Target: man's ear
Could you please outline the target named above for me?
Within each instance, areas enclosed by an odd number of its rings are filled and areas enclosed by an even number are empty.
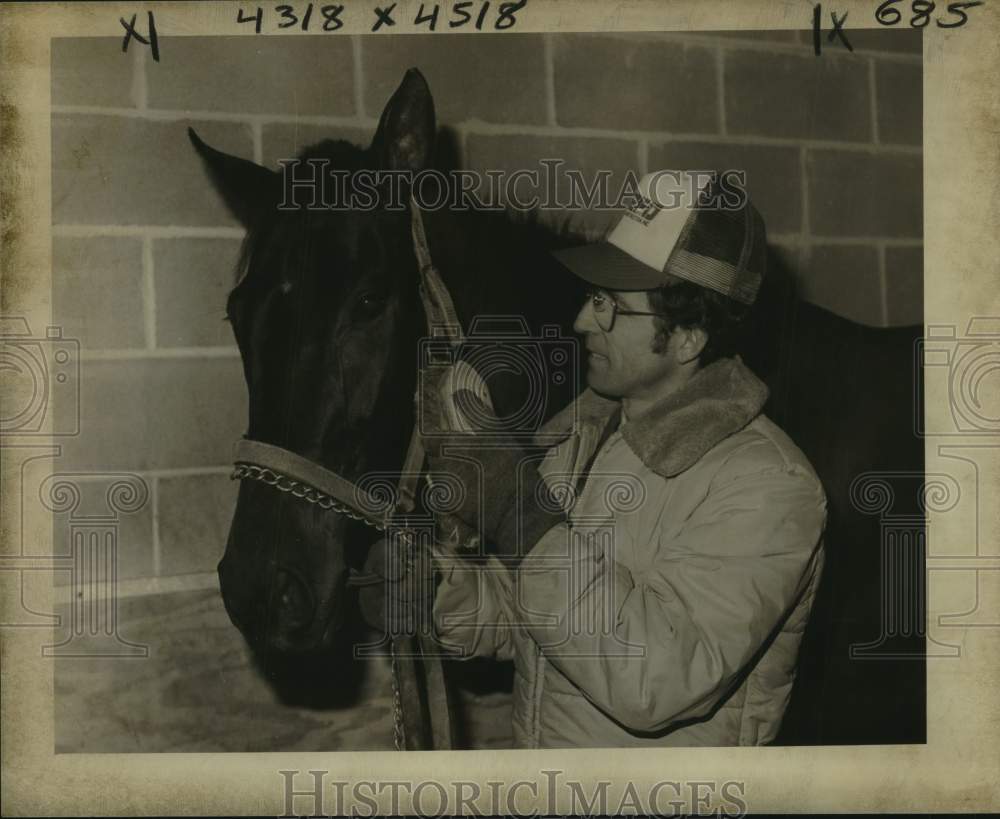
[[[676,340],[675,345],[675,352],[679,364],[686,364],[698,358],[701,354],[708,342],[708,335],[704,329],[696,327],[691,328],[677,327],[674,332]]]

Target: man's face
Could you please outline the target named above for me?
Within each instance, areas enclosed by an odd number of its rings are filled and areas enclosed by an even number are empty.
[[[653,351],[656,332],[655,317],[648,315],[622,315],[621,310],[652,312],[647,295],[644,291],[619,291],[595,290],[593,294],[608,300],[602,315],[596,311],[594,301],[590,298],[585,302],[574,323],[574,330],[582,335],[588,355],[587,380],[592,389],[609,397],[635,399],[651,397],[659,392],[665,383],[674,379],[679,366],[674,349],[675,336],[671,336],[666,349],[661,354]],[[618,313],[610,330],[603,330],[610,317],[613,302],[617,307]]]

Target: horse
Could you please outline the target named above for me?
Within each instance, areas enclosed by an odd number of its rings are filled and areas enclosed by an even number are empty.
[[[211,148],[191,130],[190,138],[223,202],[247,232],[226,310],[241,357],[249,405],[246,439],[277,447],[357,485],[368,475],[400,472],[415,428],[419,346],[428,333],[426,309],[420,295],[420,264],[414,248],[410,208],[395,208],[385,188],[379,188],[373,207],[279,207],[286,193],[281,173]],[[249,645],[256,661],[285,703],[351,705],[361,670],[351,649],[365,627],[358,613],[358,593],[349,581],[363,566],[380,533],[349,514],[342,514],[262,481],[242,480],[218,576],[225,609]],[[548,252],[579,241],[567,228],[544,227],[537,217],[445,207],[421,212],[429,252],[465,329],[484,316],[516,316],[527,330],[508,343],[526,345],[545,343],[539,332],[552,325],[567,339],[583,295],[581,285]],[[441,163],[433,98],[425,79],[418,69],[409,69],[385,107],[368,148],[329,138],[300,152],[298,159],[349,174],[365,170],[419,172]],[[524,377],[501,366],[485,380],[499,416],[517,414],[532,387]],[[537,421],[542,423],[573,398],[579,386],[578,372],[549,380]],[[426,735],[410,748],[431,745]]]

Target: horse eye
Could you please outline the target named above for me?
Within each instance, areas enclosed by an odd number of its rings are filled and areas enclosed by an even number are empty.
[[[382,294],[374,292],[367,292],[362,294],[358,300],[356,311],[359,318],[368,319],[375,317],[381,312],[386,303],[386,297]]]

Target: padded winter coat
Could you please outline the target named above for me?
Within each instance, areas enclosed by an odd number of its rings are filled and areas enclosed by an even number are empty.
[[[760,413],[768,388],[737,359],[722,359],[701,370],[680,390],[641,416],[619,425],[620,405],[587,390],[541,431],[556,442],[538,468],[553,494],[561,498],[569,520],[550,529],[514,569],[494,558],[474,568],[451,568],[439,585],[433,617],[441,640],[465,655],[514,660],[513,720],[515,747],[727,746],[764,744],[775,738],[791,694],[798,651],[822,569],[826,502],[822,486],[804,455],[776,425]]]

